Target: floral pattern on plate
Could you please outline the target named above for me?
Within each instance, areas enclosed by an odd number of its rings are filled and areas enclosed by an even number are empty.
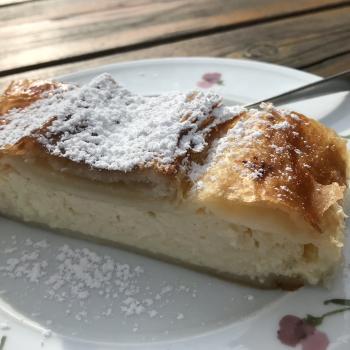
[[[316,329],[317,326],[321,325],[324,319],[329,316],[350,310],[350,299],[331,299],[324,302],[325,305],[330,304],[342,305],[347,307],[330,311],[320,316],[314,316],[309,314],[304,318],[300,318],[294,315],[287,315],[282,318],[279,323],[279,329],[277,333],[277,337],[283,344],[294,347],[301,343],[302,350],[326,350],[330,342],[327,334]]]
[[[223,85],[222,74],[217,72],[209,72],[204,74],[203,74],[200,81],[197,82],[197,86],[203,88],[209,88],[215,85]]]

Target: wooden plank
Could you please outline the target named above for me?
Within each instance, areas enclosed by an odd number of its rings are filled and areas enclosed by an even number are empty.
[[[20,3],[28,2],[33,1],[39,1],[37,0],[0,0],[0,7],[7,6],[16,5]]]
[[[348,66],[350,51],[350,12],[343,9],[335,10],[276,21],[272,23],[261,24],[250,27],[193,39],[115,55],[42,69],[11,76],[0,80],[0,84],[4,85],[14,78],[24,77],[47,78],[111,63],[129,60],[159,57],[190,56],[210,56],[234,58],[249,58],[281,64],[297,68],[307,67],[307,70],[312,71],[312,65],[317,63],[314,72],[325,75],[334,73]],[[335,60],[335,66],[333,70],[329,67],[332,65],[334,55],[341,55],[344,51],[349,53],[344,55],[344,61],[340,56]],[[328,64],[325,63],[323,68],[320,62],[328,59]]]
[[[47,1],[31,2],[3,8],[0,12],[0,41],[7,44],[1,47],[0,63],[1,71],[9,73],[18,68],[22,69],[36,65],[44,65],[51,61],[55,61],[99,53],[104,54],[117,52],[124,48],[149,43],[169,41],[200,33],[206,33],[223,28],[233,27],[249,23],[253,23],[271,18],[289,15],[326,7],[350,4],[350,0],[307,0],[291,1],[269,0],[237,0],[233,1],[221,0],[214,1],[210,0],[164,0],[101,0],[97,1],[75,0],[52,0]]]
[[[323,60],[323,61],[316,64],[310,65],[312,66],[305,67],[305,70],[318,75],[325,76],[330,76],[348,70],[350,70],[350,52],[346,53],[338,56]]]

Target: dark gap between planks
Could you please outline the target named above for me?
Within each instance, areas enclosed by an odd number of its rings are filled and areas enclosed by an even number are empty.
[[[310,68],[316,65],[318,65],[333,59],[344,56],[348,55],[350,52],[350,50],[346,50],[348,51],[341,52],[325,58],[309,63],[305,65],[301,65],[298,69],[305,70]],[[350,63],[349,65],[349,70],[350,68]]]

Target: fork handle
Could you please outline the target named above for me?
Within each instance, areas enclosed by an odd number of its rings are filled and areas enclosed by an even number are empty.
[[[260,101],[245,105],[244,107],[250,108],[254,108],[259,107],[260,103],[265,102],[270,102],[276,105],[280,105],[283,104],[316,97],[338,92],[349,91],[350,89],[350,70],[338,74],[318,81],[289,91],[269,98],[264,99]]]

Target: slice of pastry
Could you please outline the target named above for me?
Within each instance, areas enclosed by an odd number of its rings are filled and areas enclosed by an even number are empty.
[[[340,262],[344,236],[344,215],[342,204],[346,188],[348,155],[345,142],[332,131],[321,124],[298,113],[279,110],[270,105],[264,105],[262,111],[223,106],[220,97],[214,94],[195,91],[187,93],[169,93],[154,98],[134,95],[120,86],[105,73],[82,87],[54,82],[25,80],[12,83],[0,98],[0,214],[28,222],[41,224],[65,233],[79,234],[92,239],[129,248],[228,278],[266,287],[282,287],[321,283]]]

